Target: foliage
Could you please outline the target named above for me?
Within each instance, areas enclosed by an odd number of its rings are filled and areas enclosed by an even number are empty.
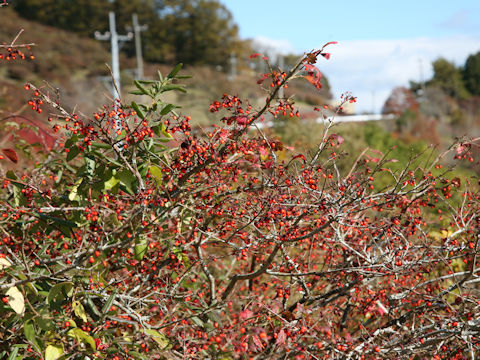
[[[87,36],[93,36],[94,31],[109,31],[108,12],[115,11],[117,22],[117,32],[122,33],[126,32],[126,27],[132,26],[131,14],[137,12],[141,24],[149,26],[142,34],[142,42],[146,60],[154,62],[183,62],[189,64],[227,65],[230,55],[240,44],[237,27],[234,23],[231,14],[225,6],[216,0],[179,0],[157,1],[133,0],[116,0],[112,2],[108,0],[83,0],[79,1],[57,0],[23,0],[13,2],[16,12],[29,19]],[[135,48],[132,42],[126,44],[125,49],[128,54],[132,55]]]
[[[394,89],[383,107],[383,113],[392,113],[398,115],[396,131],[401,137],[412,140],[421,139],[437,145],[447,146],[454,135],[459,137],[469,134],[473,136],[479,132],[478,122],[480,114],[478,104],[478,99],[473,92],[469,93],[475,81],[475,55],[470,55],[463,67],[459,67],[443,58],[435,60],[432,65],[434,70],[433,77],[424,83],[410,82],[410,89],[400,88]],[[467,76],[466,69],[469,68]]]
[[[56,27],[86,35],[90,35],[99,26],[103,27],[98,30],[108,29],[104,26],[108,23],[108,17],[105,22],[110,6],[108,1],[92,1],[88,0],[70,1],[25,0],[14,1],[12,5],[19,14],[26,18]]]
[[[30,106],[49,118],[61,144],[33,169],[3,171],[0,195],[0,293],[0,356],[12,359],[98,359],[369,358],[466,358],[480,350],[478,268],[480,225],[480,197],[469,180],[446,177],[439,162],[449,151],[434,158],[413,155],[403,167],[392,168],[392,159],[382,154],[375,158],[361,152],[347,172],[337,169],[344,138],[330,131],[333,123],[326,124],[313,154],[290,153],[283,161],[279,156],[285,145],[267,136],[256,125],[285,111],[285,117],[297,111],[291,99],[277,99],[278,91],[294,78],[304,76],[324,53],[324,49],[307,54],[288,72],[269,72],[260,78],[268,97],[258,109],[244,99],[227,94],[210,105],[210,112],[222,122],[203,132],[193,131],[189,117],[177,114],[175,105],[163,99],[171,91],[184,92],[178,66],[166,76],[159,73],[157,80],[136,82],[134,94],[148,100],[126,104],[116,100],[90,116],[66,111],[44,86],[25,85],[31,95]],[[465,140],[452,148],[456,160],[470,159],[473,143]],[[375,179],[386,173],[391,180],[383,188],[376,187]],[[457,190],[464,195],[459,206],[449,200]],[[9,150],[2,166],[15,157]]]
[[[429,81],[428,85],[433,86],[437,86],[441,88],[446,94],[452,97],[459,98],[466,98],[468,94],[463,81],[461,70],[454,65],[454,64],[443,58],[439,58],[432,63],[434,73],[433,78]]]
[[[478,52],[469,56],[466,61],[463,70],[463,76],[466,88],[473,95],[480,96],[480,52]]]

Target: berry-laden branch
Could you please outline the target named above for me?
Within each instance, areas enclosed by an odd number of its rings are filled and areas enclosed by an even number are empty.
[[[210,105],[211,115],[220,117],[220,123],[202,132],[192,127],[190,116],[177,114],[175,105],[162,100],[166,91],[186,91],[180,84],[179,66],[166,76],[135,82],[134,94],[148,98],[148,103],[109,103],[90,116],[69,111],[43,88],[27,84],[32,110],[47,117],[58,137],[58,144],[48,155],[48,161],[33,168],[0,173],[0,316],[1,352],[48,358],[56,354],[73,358],[153,359],[246,358],[267,359],[306,358],[357,359],[429,357],[466,358],[480,351],[480,302],[478,257],[480,237],[480,197],[474,181],[442,168],[441,160],[451,155],[458,161],[469,160],[477,140],[464,140],[437,157],[425,152],[413,156],[404,164],[394,163],[388,154],[373,159],[369,149],[356,156],[350,169],[341,170],[343,138],[332,132],[334,121],[326,125],[313,155],[296,153],[256,124],[279,115],[301,117],[291,98],[277,99],[279,89],[302,77],[318,88],[321,75],[314,62],[331,56],[322,49],[303,56],[290,72],[270,68],[257,82],[269,92],[264,105],[255,110],[247,100],[227,94]]]
[[[28,58],[33,61],[34,57],[33,53],[27,56],[21,49],[31,50],[31,47],[35,46],[35,43],[28,43],[18,44],[16,43],[21,34],[23,33],[24,29],[21,29],[14,38],[9,44],[0,44],[0,60],[8,60],[6,61],[15,60],[24,60]],[[2,49],[5,52],[1,52]]]

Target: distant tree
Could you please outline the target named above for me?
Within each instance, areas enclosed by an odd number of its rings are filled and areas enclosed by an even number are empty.
[[[84,35],[92,35],[94,30],[106,30],[108,27],[108,11],[112,8],[108,0],[79,0],[75,1],[57,0],[22,0],[11,3],[15,9],[22,17],[59,28],[67,30]]]
[[[398,115],[402,114],[406,110],[410,110],[414,112],[418,112],[418,103],[412,91],[404,87],[398,87],[394,88],[384,104],[382,111],[383,114],[394,114]]]
[[[469,92],[473,95],[480,95],[480,51],[475,54],[468,57],[464,66],[463,71],[463,78],[466,87]]]
[[[238,39],[238,27],[234,24],[232,15],[226,7],[217,1],[207,0],[168,0],[161,2],[163,6],[158,8],[163,23],[167,30],[167,38],[174,45],[176,56],[176,61],[193,64],[227,65],[231,54],[235,50]]]
[[[434,74],[433,78],[428,82],[427,81],[427,86],[438,86],[448,95],[455,98],[464,98],[468,97],[468,92],[465,87],[462,76],[461,70],[454,65],[454,64],[443,58],[439,58],[432,63]]]
[[[111,3],[107,0],[80,0],[76,1],[62,0],[22,0],[14,3],[16,11],[25,18],[74,32],[86,36],[93,36],[94,31],[106,31],[109,27],[108,12],[113,10],[116,14],[117,30],[121,33],[125,32],[126,27],[131,25],[131,17],[133,13],[137,13],[141,23],[148,26],[148,30],[142,34],[145,60],[155,62],[181,62],[191,64],[227,65],[231,53],[242,48],[238,36],[238,28],[235,24],[231,12],[222,4],[215,0],[167,0],[163,1],[149,0],[116,0]],[[123,49],[128,54],[133,55],[134,48],[132,44],[127,44]]]

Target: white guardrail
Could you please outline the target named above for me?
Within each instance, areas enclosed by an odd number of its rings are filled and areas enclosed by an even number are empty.
[[[340,115],[328,117],[325,118],[321,117],[317,118],[317,123],[322,123],[331,121],[336,122],[358,122],[377,121],[394,120],[398,117],[393,114],[362,114],[360,115],[344,115],[340,116]]]
[[[380,121],[387,121],[394,120],[398,117],[393,114],[363,114],[359,115],[340,115],[325,117],[317,117],[316,122],[320,124],[330,122],[338,123],[343,122],[357,122]],[[273,122],[270,120],[267,121],[256,123],[256,126],[261,129],[270,128],[273,126]]]

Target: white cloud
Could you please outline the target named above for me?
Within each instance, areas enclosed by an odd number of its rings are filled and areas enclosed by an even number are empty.
[[[253,39],[253,48],[258,51],[266,55],[271,58],[275,58],[279,54],[283,55],[299,53],[298,52],[293,44],[289,40],[283,39],[272,39],[265,36],[258,36]]]
[[[380,111],[391,90],[398,86],[408,86],[408,80],[420,81],[423,73],[423,80],[428,80],[433,74],[431,64],[436,58],[443,57],[459,66],[463,65],[468,55],[480,51],[480,36],[458,36],[456,37],[432,38],[423,37],[408,39],[386,40],[368,40],[342,41],[327,48],[331,55],[331,60],[319,59],[318,67],[325,73],[329,80],[335,97],[339,97],[343,92],[350,91],[353,95],[358,97],[356,108],[358,112],[371,111],[373,107],[376,112]],[[255,38],[273,53],[276,49],[279,53],[299,53],[291,43],[285,40],[275,40],[264,37]]]
[[[461,10],[451,15],[448,19],[443,22],[439,24],[439,27],[444,27],[452,29],[461,29],[468,28],[471,24],[469,13],[467,10]]]
[[[323,61],[317,65],[330,80],[335,96],[339,96],[343,91],[351,91],[357,98],[357,111],[371,111],[373,100],[376,112],[380,111],[382,106],[392,89],[397,86],[407,86],[409,80],[420,81],[429,79],[433,74],[431,64],[436,58],[443,57],[459,66],[463,64],[467,56],[480,50],[480,37],[468,36],[452,38],[422,38],[391,40],[377,40],[345,41],[328,49],[332,54],[330,61]]]

